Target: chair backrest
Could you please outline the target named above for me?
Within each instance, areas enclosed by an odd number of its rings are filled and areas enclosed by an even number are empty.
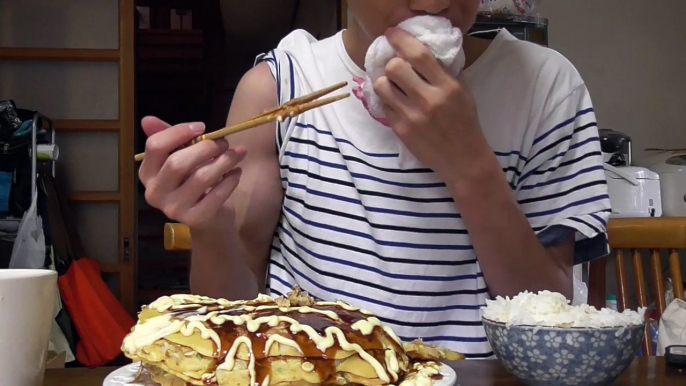
[[[655,310],[659,319],[666,308],[665,291],[665,283],[661,258],[663,253],[667,252],[674,297],[684,300],[683,278],[680,261],[680,252],[686,251],[686,218],[646,218],[644,219],[612,219],[608,226],[609,241],[615,261],[618,301],[619,311],[631,307],[632,302],[627,267],[629,263],[633,266],[636,303],[638,307],[647,307],[651,304],[649,300],[646,276],[644,269],[644,258],[648,258],[650,262],[650,274],[652,279]],[[589,303],[597,307],[605,307],[605,281],[606,259],[602,258],[592,263],[589,269]],[[649,355],[654,355],[651,332],[648,327],[643,344],[643,352]]]

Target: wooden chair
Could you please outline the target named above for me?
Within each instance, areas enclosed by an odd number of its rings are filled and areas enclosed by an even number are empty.
[[[655,309],[659,318],[667,307],[665,297],[665,284],[661,259],[662,252],[667,252],[669,257],[669,267],[675,297],[684,300],[683,278],[679,255],[680,251],[686,250],[686,218],[648,218],[644,219],[612,219],[608,227],[608,236],[615,262],[619,311],[632,307],[627,270],[627,259],[633,264],[636,304],[640,307],[648,307],[650,303],[644,269],[644,260],[647,256],[650,262]],[[598,308],[605,306],[606,286],[606,257],[590,263],[589,274],[589,303]],[[647,329],[642,351],[648,355],[654,355],[651,331]]]
[[[686,250],[686,218],[651,218],[649,219],[614,219],[610,221],[608,228],[610,246],[616,259],[616,272],[618,292],[618,304],[620,311],[631,306],[630,294],[626,266],[628,258],[633,263],[637,302],[638,307],[648,307],[649,303],[645,274],[643,267],[644,253],[648,252],[651,264],[651,272],[654,289],[656,308],[659,318],[666,308],[664,295],[665,290],[661,257],[661,251],[667,251],[669,255],[669,264],[675,297],[684,299],[683,277],[678,252]],[[606,257],[590,263],[589,272],[589,303],[598,308],[605,307],[606,287]],[[165,224],[164,241],[166,250],[173,251],[189,251],[191,247],[191,236],[188,227],[183,224]],[[654,355],[651,330],[647,329],[643,344],[644,352],[651,356]]]

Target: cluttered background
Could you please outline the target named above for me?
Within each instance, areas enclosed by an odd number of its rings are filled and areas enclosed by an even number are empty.
[[[348,17],[344,0],[206,0],[137,0],[131,33],[126,30],[120,2],[80,0],[8,0],[0,3],[0,267],[54,267],[60,274],[61,302],[56,310],[51,347],[55,366],[102,365],[118,360],[119,347],[99,345],[102,352],[88,352],[83,338],[95,327],[86,320],[81,302],[68,297],[78,284],[75,271],[92,280],[83,291],[93,296],[87,299],[113,311],[111,331],[127,331],[139,306],[163,295],[188,292],[189,253],[165,251],[162,240],[166,216],[144,204],[144,187],[136,181],[132,153],[142,151],[146,139],[138,123],[144,115],[164,116],[169,122],[204,121],[211,127],[222,127],[239,78],[252,66],[256,56],[275,46],[290,30],[302,28],[323,39],[344,28]],[[522,39],[553,48],[569,58],[583,75],[592,95],[602,135],[615,217],[686,217],[686,77],[680,73],[686,66],[686,26],[681,19],[686,10],[686,2],[665,0],[574,0],[482,0],[481,16],[471,32],[488,39],[503,27]],[[610,305],[616,292],[615,260],[607,259],[607,298]],[[673,286],[667,282],[665,298]]]

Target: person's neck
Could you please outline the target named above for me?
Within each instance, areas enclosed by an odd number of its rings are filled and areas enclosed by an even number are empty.
[[[368,49],[372,42],[357,22],[353,19],[349,19],[348,23],[348,27],[343,33],[342,39],[347,53],[352,60],[359,68],[364,69],[365,67],[365,57]]]
[[[372,41],[359,25],[351,18],[348,28],[344,32],[342,37],[346,51],[355,64],[364,70],[365,59],[366,53]],[[463,47],[466,58],[465,68],[467,68],[477,61],[480,56],[487,50],[491,42],[490,40],[468,36],[464,36]]]
[[[469,68],[473,64],[482,56],[489,47],[492,41],[487,39],[480,38],[469,36],[465,36],[463,42],[463,49],[465,53],[466,60],[465,64],[465,68]]]

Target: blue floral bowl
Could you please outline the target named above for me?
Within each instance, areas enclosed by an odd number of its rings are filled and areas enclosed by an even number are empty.
[[[645,325],[632,326],[624,328],[559,328],[524,326],[511,326],[483,319],[486,334],[495,354],[507,370],[528,385],[607,385],[612,383],[633,361],[640,347],[645,331]]]

